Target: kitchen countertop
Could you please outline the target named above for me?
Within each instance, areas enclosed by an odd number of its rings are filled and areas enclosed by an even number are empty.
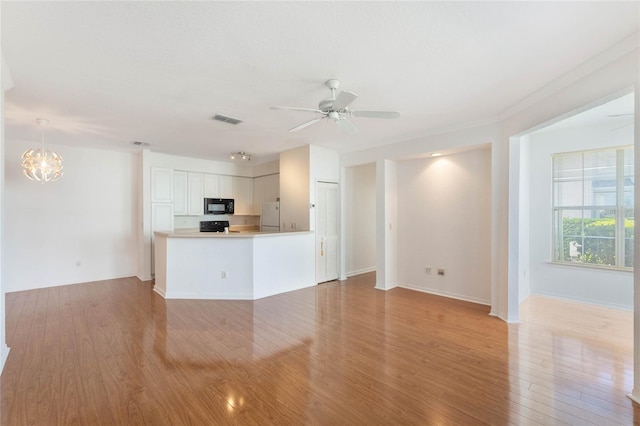
[[[232,230],[228,233],[214,232],[201,232],[197,229],[179,229],[169,232],[159,231],[155,231],[154,234],[160,236],[172,238],[246,238],[267,237],[292,235],[309,234],[313,231],[297,231],[275,232],[264,232],[252,230],[248,230],[236,231]]]

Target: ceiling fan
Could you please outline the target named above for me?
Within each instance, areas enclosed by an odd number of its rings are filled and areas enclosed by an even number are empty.
[[[342,91],[336,96],[336,90],[340,85],[340,81],[335,79],[329,79],[324,83],[331,91],[331,97],[320,101],[317,109],[280,106],[272,106],[271,109],[282,110],[290,110],[308,112],[313,112],[322,115],[289,129],[289,132],[294,132],[303,129],[324,119],[331,119],[344,131],[349,134],[353,135],[358,133],[357,127],[350,122],[346,117],[358,117],[375,118],[394,119],[400,116],[399,112],[393,111],[354,111],[347,108],[359,95],[348,91]]]

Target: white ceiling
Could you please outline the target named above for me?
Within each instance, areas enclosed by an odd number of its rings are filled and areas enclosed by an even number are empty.
[[[1,2],[2,51],[11,71],[15,87],[6,93],[6,141],[40,139],[35,117],[49,118],[48,143],[128,149],[132,141],[150,142],[154,151],[225,161],[231,151],[248,151],[259,161],[288,148],[312,143],[346,152],[417,137],[441,129],[491,119],[540,88],[639,30],[639,2],[152,2]],[[314,117],[313,113],[271,110],[268,106],[277,105],[316,108],[318,101],[330,95],[323,82],[331,77],[342,80],[342,89],[358,93],[352,109],[401,111],[400,120],[351,119],[361,132],[356,136],[345,135],[336,125],[326,120],[293,134],[286,130]],[[234,126],[210,120],[216,112],[243,119],[244,123]]]

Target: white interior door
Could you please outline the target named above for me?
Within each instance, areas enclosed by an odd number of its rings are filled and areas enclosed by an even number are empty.
[[[338,278],[338,185],[334,183],[318,182],[316,188],[316,281],[319,283],[334,280]]]

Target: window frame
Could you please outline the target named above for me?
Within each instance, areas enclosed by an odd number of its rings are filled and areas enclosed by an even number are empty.
[[[635,163],[634,153],[635,145],[616,146],[568,152],[552,153],[551,178],[551,238],[550,263],[555,264],[591,268],[611,269],[622,271],[633,271],[635,266],[625,266],[627,254],[626,249],[627,245],[626,226],[627,219],[634,220],[635,198],[631,206],[625,205],[625,189],[631,188],[632,194],[635,183],[635,173],[631,175],[632,184],[624,186],[629,176],[625,176],[625,150],[631,150],[631,157]],[[583,189],[582,205],[562,205],[558,203],[558,185],[559,180],[556,169],[556,158],[563,156],[601,152],[611,152],[615,152],[615,168],[616,172],[615,181],[615,205],[606,204],[600,205],[585,205],[584,192],[585,176],[584,156],[581,167],[582,172],[580,181]],[[583,248],[585,239],[597,239],[610,240],[612,237],[585,235],[584,228],[585,211],[615,210],[614,218],[615,222],[613,240],[615,265],[593,263],[577,261],[565,258],[564,254],[565,250],[563,219],[562,212],[568,210],[581,211],[581,235],[576,237],[580,238],[581,247]],[[630,247],[633,255],[633,240]],[[630,239],[635,237],[633,232]],[[581,255],[584,255],[584,251],[580,251]],[[631,164],[632,170],[635,164]],[[631,215],[627,216],[629,210]]]

